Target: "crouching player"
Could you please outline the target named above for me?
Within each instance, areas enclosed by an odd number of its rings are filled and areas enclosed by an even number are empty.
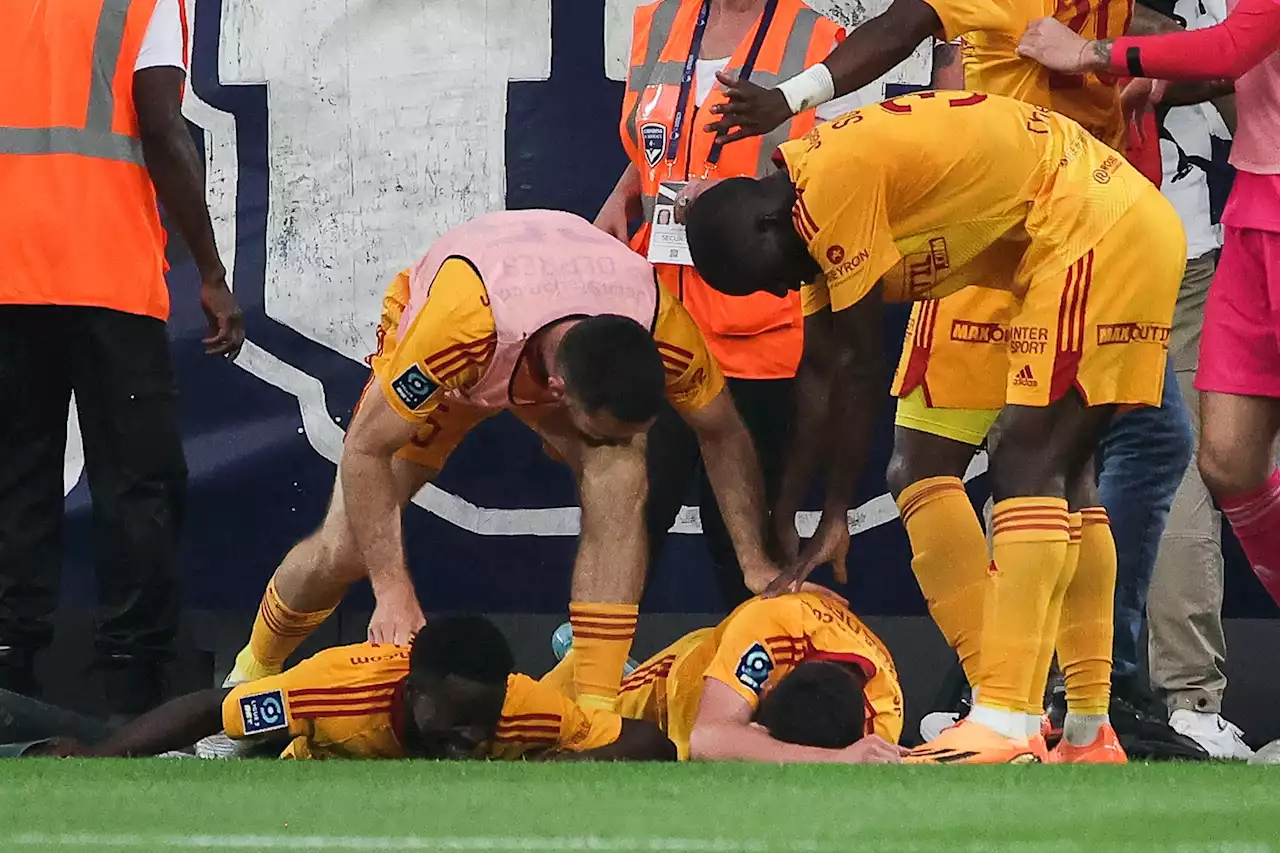
[[[641,664],[621,684],[618,707],[624,717],[656,723],[675,744],[680,759],[811,763],[899,763],[904,752],[896,744],[903,728],[903,698],[892,657],[881,641],[840,600],[828,595],[806,592],[750,600],[737,608],[717,626],[693,631]],[[571,674],[563,664],[543,678],[543,683],[562,690],[571,688]]]
[[[329,648],[277,675],[225,689],[206,690],[176,698],[125,726],[92,748],[61,739],[26,754],[102,757],[154,755],[183,748],[222,729],[234,740],[252,742],[263,749],[281,748],[281,759],[367,758],[496,759],[512,760],[543,755],[605,760],[671,760],[676,750],[653,723],[578,706],[562,694],[526,676],[513,673],[513,657],[504,635],[483,617],[455,616],[432,619],[418,634],[411,647],[363,644]]]

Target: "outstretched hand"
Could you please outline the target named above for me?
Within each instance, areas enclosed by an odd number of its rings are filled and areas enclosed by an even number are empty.
[[[717,133],[716,142],[722,145],[741,139],[766,134],[779,126],[793,116],[784,94],[776,88],[767,89],[749,81],[720,72],[715,76],[726,92],[728,100],[711,108],[711,112],[720,115],[719,120],[706,126],[705,130]]]

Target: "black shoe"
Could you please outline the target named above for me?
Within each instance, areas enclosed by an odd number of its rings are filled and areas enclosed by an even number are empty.
[[[135,717],[161,704],[167,692],[167,677],[164,664],[158,661],[126,655],[113,655],[98,662],[95,667],[102,672],[104,698],[108,715],[115,720]]]
[[[34,662],[34,653],[27,650],[0,646],[0,689],[31,697],[38,698],[40,691],[35,675]]]
[[[1115,678],[1109,710],[1110,720],[1124,749],[1131,760],[1207,760],[1211,757],[1198,743],[1172,729],[1168,723],[1168,715],[1165,707],[1144,684],[1139,684],[1137,679]]]

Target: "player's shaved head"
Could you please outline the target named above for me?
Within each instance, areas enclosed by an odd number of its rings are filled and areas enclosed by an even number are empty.
[[[859,740],[865,733],[866,711],[864,690],[865,678],[860,670],[842,663],[827,661],[807,661],[801,663],[763,697],[753,720],[767,729],[774,739],[799,745],[841,750]]]
[[[736,178],[723,181],[701,193],[690,206],[685,218],[689,248],[697,271],[710,286],[724,294],[740,296],[762,291],[783,295],[816,275],[819,270],[792,224],[791,211],[795,198],[795,190],[785,173],[777,173],[762,179]]]
[[[513,655],[505,635],[489,620],[479,615],[450,615],[431,618],[417,635],[411,649],[410,668],[412,673],[439,677],[454,676],[481,684],[492,685],[505,684],[507,677],[514,669]]]
[[[607,422],[612,419],[625,429],[647,424],[660,412],[665,400],[665,371],[651,332],[629,318],[616,315],[600,315],[576,321],[565,334],[559,345],[556,356],[556,368],[563,378],[566,392],[583,415]]]
[[[514,668],[512,652],[504,634],[491,622],[482,616],[461,615],[430,618],[414,640],[410,655],[410,673],[405,685],[403,734],[407,751],[413,756],[433,758],[474,758],[481,744],[492,737],[505,699],[507,680]]]

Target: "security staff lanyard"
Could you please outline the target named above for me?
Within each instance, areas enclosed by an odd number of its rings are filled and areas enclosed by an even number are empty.
[[[689,110],[696,66],[709,17],[712,0],[703,0],[693,33],[687,58],[684,65],[678,98],[665,158],[669,164],[676,160],[687,114]],[[777,8],[778,0],[767,0],[752,43],[739,75],[740,80],[745,81],[749,79]],[[718,162],[723,145],[717,142],[713,144],[706,160],[708,174]]]

